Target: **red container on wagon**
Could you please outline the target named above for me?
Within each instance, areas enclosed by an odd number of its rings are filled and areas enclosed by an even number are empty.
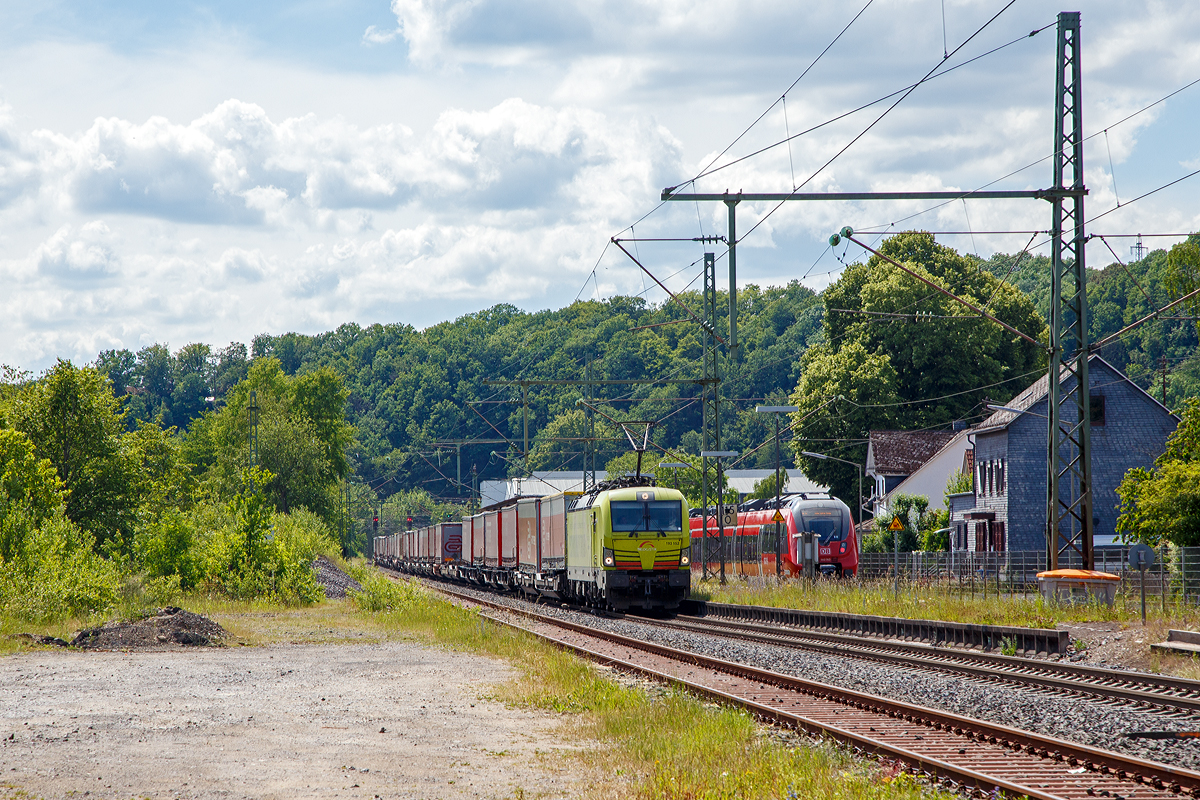
[[[479,567],[484,566],[485,562],[486,543],[485,514],[481,513],[475,515],[470,518],[472,523],[472,548],[471,552],[472,556],[471,560],[473,565]]]
[[[462,532],[464,527],[462,522],[456,523],[441,523],[437,525],[442,564],[458,563],[461,559],[463,540]]]
[[[499,546],[500,566],[504,568],[516,569],[518,564],[516,531],[517,527],[517,507],[515,504],[500,510]]]
[[[567,509],[577,493],[548,495],[539,499],[540,511],[539,527],[540,549],[540,564],[539,571],[546,573],[558,570],[564,570],[566,566],[565,555],[566,520]]]
[[[515,528],[518,562],[520,573],[534,573],[538,571],[540,562],[539,555],[538,504],[538,498],[523,498],[518,500],[515,509]]]
[[[498,568],[500,564],[501,524],[501,516],[499,511],[488,511],[483,513],[484,531],[484,566]]]

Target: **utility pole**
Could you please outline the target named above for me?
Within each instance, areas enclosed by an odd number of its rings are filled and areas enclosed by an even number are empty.
[[[584,411],[585,417],[585,434],[588,440],[585,442],[584,461],[583,492],[587,492],[596,485],[596,453],[594,413],[591,408],[592,396],[592,360],[588,359],[585,366],[585,378],[588,382],[584,389],[586,400]]]
[[[720,583],[725,586],[726,580],[725,530],[724,509],[724,500],[721,488],[723,474],[722,465],[723,459],[734,458],[739,455],[739,451],[728,451],[714,450],[712,451],[702,451],[701,456],[706,459],[713,459],[716,465],[717,481],[716,493],[717,497],[717,518],[720,546]],[[734,530],[735,537],[737,529],[735,521]]]
[[[730,362],[735,365],[740,359],[740,354],[737,336],[737,297],[736,276],[737,266],[736,257],[737,247],[736,224],[736,208],[741,200],[741,193],[730,197],[727,191],[724,200],[728,210],[728,232],[727,237],[728,249],[727,253],[729,278],[728,303],[729,327],[729,342],[728,346]]]
[[[524,440],[523,459],[525,470],[528,471],[529,441],[528,397],[528,383],[522,383],[523,429],[524,427]]]
[[[710,461],[703,453],[720,449],[719,391],[720,377],[717,344],[712,333],[715,329],[716,319],[715,257],[714,253],[705,253],[703,261],[704,267],[703,296],[703,314],[706,324],[702,333],[703,361],[702,388],[702,503],[703,507],[702,522],[702,552],[703,564],[702,577],[707,579],[709,572],[709,536],[708,531],[709,479]]]
[[[256,390],[251,390],[250,395],[250,403],[248,407],[250,414],[250,422],[249,443],[251,471],[251,491],[255,491],[253,468],[258,467],[258,430],[259,414],[260,408],[257,402],[257,395]]]
[[[1088,369],[1089,345],[1087,327],[1084,210],[1083,197],[1088,193],[1084,183],[1080,55],[1080,13],[1064,12],[1058,16],[1053,186],[1047,189],[914,192],[805,192],[720,194],[680,192],[677,185],[661,190],[661,201],[727,203],[730,215],[729,249],[732,275],[737,243],[733,214],[738,202],[909,200],[1042,199],[1052,203],[1052,288],[1049,355],[1049,422],[1048,429],[1046,546],[1051,570],[1059,567],[1060,555],[1076,553],[1085,569],[1093,568],[1093,506]]]
[[[1147,249],[1143,243],[1141,234],[1138,234],[1136,243],[1130,247],[1133,260],[1138,261],[1142,260],[1145,256]]]
[[[781,498],[782,488],[780,446],[780,415],[786,413],[796,413],[799,409],[795,406],[756,406],[755,413],[770,413],[774,416],[775,430],[775,444],[776,468],[775,472],[776,494],[776,522],[776,557],[777,579],[782,579],[782,567],[781,563],[783,538],[786,534],[786,524],[779,521],[781,514]]]
[[[462,468],[461,453],[463,445],[480,444],[507,444],[509,440],[505,439],[447,439],[433,442],[433,446],[439,449],[439,464],[440,462],[440,448],[454,447],[456,451],[456,493],[461,497],[461,490],[464,485],[462,481]]]
[[[1079,12],[1063,12],[1058,15],[1054,148],[1051,241],[1051,309],[1049,354],[1047,524],[1048,565],[1051,570],[1067,567],[1076,555],[1084,570],[1093,569],[1093,491],[1091,466],[1089,356],[1084,217],[1084,179],[1081,80],[1080,19]]]
[[[481,504],[481,500],[477,503],[476,498],[479,498],[478,483],[478,478],[476,465],[472,464],[471,468],[472,482],[471,507],[473,511],[478,509]]]

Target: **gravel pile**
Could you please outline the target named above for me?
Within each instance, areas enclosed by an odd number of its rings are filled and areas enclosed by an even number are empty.
[[[220,646],[229,633],[217,623],[201,615],[175,607],[168,607],[140,619],[131,621],[111,622],[99,627],[80,631],[69,644],[73,647],[88,650],[107,650],[158,649],[176,646]]]
[[[312,566],[318,583],[323,587],[326,597],[331,598],[345,598],[348,591],[362,591],[361,585],[340,569],[334,562],[322,555],[317,557],[313,562]]]
[[[922,706],[929,707],[1066,740],[1194,770],[1200,769],[1200,748],[1187,741],[1130,740],[1124,737],[1127,732],[1153,730],[1195,730],[1200,728],[1200,716],[1137,710],[1129,706],[1109,705],[1087,699],[951,676],[790,649],[664,629],[631,621],[609,619],[544,603],[536,608],[547,615],[644,640]],[[518,599],[476,590],[466,590],[506,605],[529,604]]]

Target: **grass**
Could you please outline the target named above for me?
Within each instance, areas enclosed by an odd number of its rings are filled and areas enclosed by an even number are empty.
[[[770,735],[746,712],[713,706],[675,689],[653,691],[621,685],[587,662],[521,632],[499,626],[411,584],[390,586],[368,586],[370,597],[361,604],[376,609],[363,612],[389,636],[401,636],[434,645],[499,657],[518,669],[519,677],[494,689],[493,697],[511,705],[565,715],[565,735],[590,746],[580,748],[576,757],[605,778],[593,787],[597,796],[665,800],[722,800],[748,797],[784,800],[795,798],[877,798],[887,800],[936,796],[936,792],[901,774],[868,761],[854,760],[845,750],[828,742],[796,741]]]
[[[871,581],[824,579],[813,582],[794,580],[778,584],[772,580],[765,582],[736,579],[723,586],[714,580],[693,582],[692,596],[696,599],[724,603],[808,609],[915,619],[935,619],[954,622],[1042,628],[1053,628],[1059,623],[1100,622],[1141,623],[1140,602],[1135,592],[1125,592],[1112,607],[1097,603],[1073,605],[1047,604],[1037,595],[973,595],[950,591],[946,586],[901,584],[898,597],[891,581]],[[1190,628],[1200,625],[1200,609],[1168,602],[1165,614],[1158,598],[1147,598],[1148,620],[1165,627]]]
[[[357,599],[331,600],[304,608],[203,596],[186,596],[177,604],[214,619],[231,632],[234,647],[286,643],[359,643],[404,640],[501,658],[516,668],[517,678],[491,689],[492,698],[514,706],[562,715],[562,735],[580,745],[571,755],[555,757],[578,758],[581,767],[597,775],[590,792],[593,796],[669,800],[723,800],[748,797],[781,800],[798,798],[904,800],[911,798],[950,797],[886,766],[856,758],[839,745],[766,729],[745,712],[706,703],[676,689],[614,681],[604,670],[520,632],[487,621],[477,612],[457,607],[413,583],[397,583],[359,565],[348,568],[367,588]],[[37,625],[0,618],[0,634],[25,632],[69,638],[78,630],[105,621],[95,617]],[[28,645],[0,636],[0,652],[24,649]]]

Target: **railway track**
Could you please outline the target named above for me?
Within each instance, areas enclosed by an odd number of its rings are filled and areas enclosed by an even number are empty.
[[[746,708],[760,718],[842,741],[864,752],[895,760],[945,787],[1049,800],[1101,797],[1118,798],[1172,798],[1185,796],[1200,797],[1200,773],[902,702],[735,663],[603,631],[479,597],[438,583],[436,590],[463,601],[522,617],[524,624],[489,614],[495,622],[523,630],[593,660],[682,686],[694,692]]]
[[[856,636],[708,618],[680,616],[671,620],[637,617],[627,617],[640,623],[670,629],[842,656],[933,672],[955,674],[993,683],[1033,688],[1108,702],[1119,702],[1176,715],[1200,715],[1200,681],[1158,675],[1024,658],[984,652],[956,650],[923,643],[868,639]]]

